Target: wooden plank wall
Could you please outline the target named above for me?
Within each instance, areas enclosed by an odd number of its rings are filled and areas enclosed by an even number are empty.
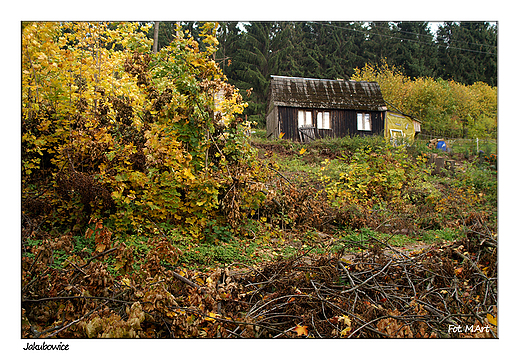
[[[353,110],[326,110],[331,112],[331,129],[317,129],[317,136],[322,138],[327,137],[362,136],[366,136],[378,134],[383,134],[384,128],[383,112],[371,112],[372,126],[372,131],[357,131],[357,111]],[[280,131],[286,134],[282,138],[297,141],[299,140],[298,127],[298,108],[290,107],[278,107],[278,119],[280,122]],[[314,113],[313,118],[317,116]],[[312,110],[315,112],[319,110]]]

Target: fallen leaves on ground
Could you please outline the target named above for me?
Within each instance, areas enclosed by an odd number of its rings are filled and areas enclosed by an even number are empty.
[[[217,268],[207,273],[185,269],[174,270],[161,263],[150,263],[150,268],[117,279],[111,277],[100,257],[87,259],[70,258],[66,267],[58,269],[33,260],[23,267],[22,336],[28,338],[63,337],[139,337],[168,338],[191,337],[227,338],[418,338],[497,337],[497,284],[496,247],[467,240],[408,254],[373,239],[368,251],[352,254],[347,263],[337,254],[296,256],[266,263],[262,266]],[[117,257],[124,247],[107,255]]]

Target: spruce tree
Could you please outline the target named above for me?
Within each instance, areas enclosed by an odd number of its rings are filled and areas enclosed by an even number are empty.
[[[497,30],[496,25],[492,25],[486,22],[446,22],[438,29],[437,36],[437,42],[439,49],[439,66],[440,76],[445,79],[451,79],[466,84],[472,84],[479,81],[485,82],[492,86],[496,86],[497,82]]]
[[[279,74],[280,62],[286,55],[288,50],[288,43],[287,32],[288,28],[277,22],[253,22],[245,25],[245,33],[241,40],[237,51],[236,58],[235,78],[229,81],[249,94],[245,98],[249,105],[245,112],[249,117],[250,120],[255,121],[261,126],[265,125],[266,107],[270,76]],[[251,92],[247,91],[252,88]]]
[[[380,63],[383,59],[390,65],[396,65],[395,61],[397,48],[399,43],[396,27],[396,24],[392,22],[383,22],[377,21],[369,23],[369,30],[364,47],[364,54],[367,61],[375,64]]]
[[[430,77],[434,76],[434,57],[435,53],[434,46],[434,36],[429,30],[427,22],[398,22],[396,28],[396,33],[400,41],[398,42],[395,57],[395,64],[404,71],[406,75],[412,78],[421,77]]]
[[[219,43],[219,47],[216,53],[216,60],[220,67],[228,78],[229,79],[236,79],[237,55],[238,50],[244,35],[239,27],[239,22],[220,22],[217,37]]]

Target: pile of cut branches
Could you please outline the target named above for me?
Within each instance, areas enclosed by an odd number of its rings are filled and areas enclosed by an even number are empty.
[[[218,268],[206,274],[192,270],[174,268],[159,258],[170,251],[157,252],[158,259],[149,258],[149,266],[136,273],[113,279],[101,259],[114,256],[121,261],[129,248],[117,247],[84,260],[77,258],[68,260],[70,265],[59,269],[44,266],[45,255],[32,260],[32,267],[26,270],[22,298],[22,336],[39,338],[54,337],[137,337],[144,338],[204,337],[239,338],[290,338],[301,337],[324,338],[426,338],[497,337],[497,244],[493,237],[473,232],[477,236],[471,236],[452,244],[428,248],[413,252],[403,252],[373,237],[365,252],[316,256],[303,253],[296,257],[268,263],[261,267],[241,267]]]
[[[366,338],[386,338],[497,337],[496,318],[497,288],[496,265],[496,246],[473,245],[468,241],[406,254],[375,239],[372,239],[372,244],[368,250],[362,253],[339,258],[300,258],[271,264],[258,273],[247,279],[246,288],[253,289],[247,294],[250,307],[247,315],[258,324],[278,328],[277,332],[260,330],[258,335],[267,337],[294,336],[303,335],[318,338],[345,337]]]

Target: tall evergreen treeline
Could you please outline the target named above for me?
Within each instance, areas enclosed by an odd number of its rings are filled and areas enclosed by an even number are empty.
[[[270,75],[278,75],[333,79],[349,79],[357,68],[361,68],[366,64],[378,64],[384,61],[410,78],[427,77],[451,80],[468,85],[478,82],[484,82],[491,86],[497,86],[497,39],[498,31],[496,23],[484,22],[444,22],[432,33],[428,22],[271,22],[220,22],[218,34],[219,48],[215,59],[219,63],[230,83],[242,89],[249,106],[245,111],[251,120],[264,124]],[[175,35],[176,22],[161,22],[159,33],[159,47],[167,45]],[[194,22],[181,22],[182,29],[191,31],[194,38],[198,37],[198,24]],[[249,97],[245,92],[252,88]]]

